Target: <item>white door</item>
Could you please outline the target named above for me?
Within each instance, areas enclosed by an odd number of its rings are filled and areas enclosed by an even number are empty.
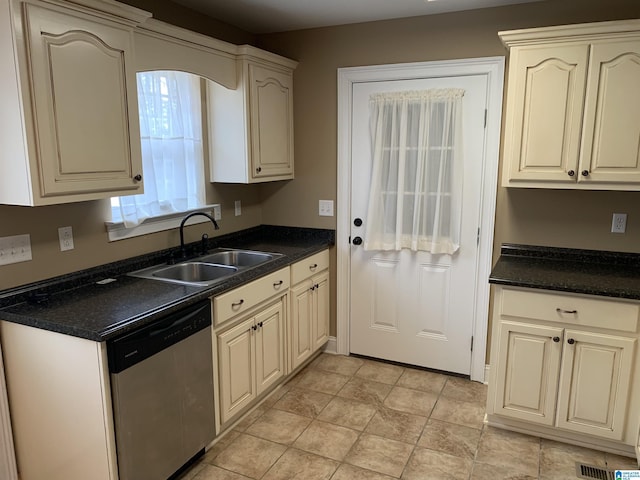
[[[354,83],[352,92],[351,157],[351,239],[364,236],[371,172],[371,157],[369,122],[369,96],[374,93],[442,88],[461,88],[465,90],[463,102],[464,176],[463,184],[461,241],[459,250],[454,255],[434,254],[404,250],[397,252],[367,251],[351,242],[351,260],[350,352],[368,356],[457,373],[470,374],[472,333],[474,323],[480,210],[482,202],[482,176],[485,145],[485,110],[487,106],[488,79],[486,75],[457,76]]]

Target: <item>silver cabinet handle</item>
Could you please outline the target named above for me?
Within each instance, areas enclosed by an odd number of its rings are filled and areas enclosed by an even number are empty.
[[[565,310],[560,308],[556,308],[556,312],[562,314],[576,314],[578,313],[577,310]]]

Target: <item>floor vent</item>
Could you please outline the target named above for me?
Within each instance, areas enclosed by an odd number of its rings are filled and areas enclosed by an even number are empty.
[[[590,480],[594,479],[599,480],[615,480],[615,475],[613,470],[609,470],[605,468],[601,467],[594,466],[576,462],[576,476],[581,479],[586,479]]]

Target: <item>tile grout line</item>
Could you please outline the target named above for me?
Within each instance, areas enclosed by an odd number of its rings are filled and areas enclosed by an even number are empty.
[[[400,476],[404,474],[417,450],[420,440],[424,435],[431,420],[436,408],[443,398],[449,398],[444,392],[454,377],[444,375],[446,379],[437,393],[434,403],[427,415],[395,409],[384,404],[396,387],[423,393],[436,393],[436,391],[423,390],[413,385],[399,384],[400,380],[409,369],[402,366],[400,372],[392,383],[378,382],[379,377],[374,379],[365,376],[357,376],[358,372],[369,363],[365,362],[351,373],[345,374],[343,370],[323,368],[321,364],[315,360],[296,375],[302,375],[306,369],[345,376],[346,380],[336,392],[329,395],[329,399],[319,411],[311,410],[310,416],[276,407],[276,404],[292,391],[297,390],[327,394],[326,391],[316,390],[306,387],[300,387],[298,382],[294,383],[275,401],[249,423],[245,425],[243,430],[238,430],[238,435],[243,434],[264,440],[268,440],[246,432],[271,410],[287,412],[309,418],[309,424],[289,443],[280,445],[287,447],[260,478],[263,478],[269,474],[281,458],[291,449],[336,462],[337,466],[331,476],[333,478],[342,465],[352,465],[360,469],[364,467],[345,462],[355,447],[362,439],[376,414],[386,409],[390,411],[416,416],[422,416],[424,421],[414,441],[410,443],[403,440],[395,440],[403,443],[410,444],[412,448],[402,469]],[[361,430],[342,424],[319,419],[321,415],[335,399],[349,400],[358,403],[365,404],[369,403],[357,397],[340,397],[340,393],[352,379],[389,385],[389,389],[380,400],[376,394],[370,394],[373,401],[372,405],[374,412],[363,425]],[[314,422],[318,422],[340,427],[347,429],[356,433],[355,439],[340,461],[314,452],[305,450],[294,446],[295,442],[309,429]],[[475,445],[474,453],[471,459],[471,467],[468,478],[472,476],[485,427],[484,423],[480,429],[480,435]],[[439,453],[456,456],[451,452],[444,450],[433,450],[429,445],[423,448]],[[472,404],[477,403],[452,395],[451,400]],[[445,420],[440,420],[436,422],[453,425],[464,426],[457,423],[452,423]],[[384,439],[393,440],[393,438],[369,433]],[[383,473],[364,468],[365,470],[381,474]],[[538,460],[538,469],[540,474],[540,460]],[[540,456],[540,443],[538,443],[539,452]]]

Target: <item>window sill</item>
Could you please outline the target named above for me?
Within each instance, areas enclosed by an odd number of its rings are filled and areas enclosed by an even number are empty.
[[[167,230],[178,228],[183,218],[190,213],[197,212],[203,212],[211,215],[214,207],[219,207],[219,204],[213,204],[204,206],[200,208],[178,213],[145,219],[140,225],[130,228],[125,227],[124,222],[105,222],[109,242],[117,241]],[[186,224],[187,225],[209,222],[209,220],[201,216],[197,216],[188,220]]]

